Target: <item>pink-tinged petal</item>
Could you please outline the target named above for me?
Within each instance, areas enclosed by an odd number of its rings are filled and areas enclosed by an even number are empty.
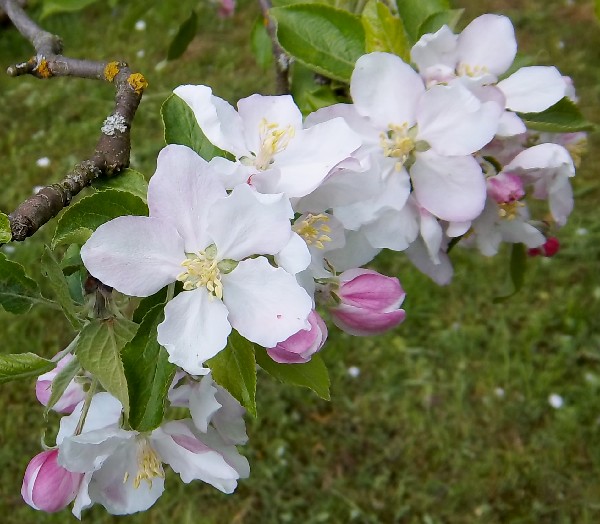
[[[285,270],[289,273],[294,275],[306,269],[309,265],[311,261],[311,254],[305,241],[296,233],[293,231],[288,242],[280,252],[275,255],[275,261],[277,265]]]
[[[154,431],[152,435],[152,444],[160,454],[164,462],[168,463],[175,472],[179,474],[183,482],[188,483],[194,480],[198,479],[210,484],[224,493],[231,493],[237,485],[237,480],[240,476],[237,470],[228,463],[220,452],[215,450],[197,437],[193,432],[186,421],[173,421],[165,424],[160,428]]]
[[[428,142],[437,153],[452,156],[465,155],[475,152],[491,141],[497,130],[500,117],[504,109],[501,105],[493,101],[483,102],[460,83],[454,83],[450,85],[436,85],[429,89],[420,99],[417,110],[418,130],[418,139]]]
[[[527,129],[522,119],[514,113],[509,111],[504,111],[501,115],[497,132],[497,136],[502,137],[509,137],[519,135],[525,133]]]
[[[112,220],[100,226],[82,247],[81,257],[88,271],[99,280],[125,294],[132,296],[144,297],[152,295],[168,284],[174,282],[181,271],[181,262],[185,260],[184,241],[172,225],[158,218],[131,216],[123,216]]]
[[[236,187],[229,196],[218,201],[211,207],[208,219],[208,230],[216,246],[219,259],[241,260],[249,256],[257,254],[274,254],[280,251],[288,243],[291,233],[290,217],[293,213],[288,199],[283,194],[271,195],[268,202],[249,186],[244,184]]]
[[[418,270],[430,277],[433,281],[439,285],[446,285],[450,283],[453,275],[453,268],[450,259],[446,253],[442,251],[438,254],[439,264],[435,264],[432,260],[422,240],[419,237],[405,252],[409,259]]]
[[[264,257],[241,261],[231,273],[222,276],[223,288],[223,299],[228,310],[230,323],[242,336],[265,347],[273,347],[279,342],[286,339],[301,329],[307,327],[307,318],[312,308],[312,301],[304,289],[299,286],[294,277],[282,269],[272,267]]]
[[[191,375],[206,375],[210,370],[202,366],[203,362],[213,357],[226,346],[228,336],[232,328],[227,318],[227,309],[222,301],[210,294],[206,288],[199,288],[191,291],[183,291],[167,304],[165,308],[165,319],[158,327],[157,341],[169,352],[169,361],[179,366]]]
[[[388,311],[399,308],[406,295],[397,278],[383,275],[373,270],[361,268],[354,268],[343,272],[339,277],[340,286],[337,293],[343,304],[363,309],[378,311]]]
[[[21,493],[26,503],[35,509],[51,513],[64,509],[77,495],[83,474],[70,472],[57,464],[58,449],[52,449],[41,453],[34,457],[27,467],[24,478]]]
[[[284,341],[278,343],[275,347],[267,349],[267,352],[272,359],[279,363],[304,363],[310,361],[313,354],[321,349],[327,337],[328,331],[324,322],[317,312],[312,310],[308,318],[311,328],[301,330],[296,333]]]
[[[190,414],[195,425],[201,432],[206,432],[211,419],[216,412],[221,408],[221,404],[217,401],[215,397],[217,390],[210,375],[206,375],[199,383],[195,383],[190,391],[189,404]]]
[[[270,124],[276,124],[280,129],[284,129],[289,126],[296,131],[302,129],[302,114],[294,102],[290,95],[269,96],[265,96],[258,94],[254,94],[241,100],[237,103],[239,115],[243,123],[243,129],[247,150],[257,154],[261,146],[261,126],[263,122]]]
[[[386,53],[375,52],[363,56],[358,59],[351,79],[351,95],[358,113],[371,119],[375,126],[381,130],[387,129],[390,124],[401,125],[406,122],[410,127],[415,121],[415,114],[416,104],[425,89],[423,82],[411,66],[402,61],[398,56]]]
[[[456,55],[458,36],[453,33],[447,25],[443,25],[436,33],[423,35],[411,50],[411,61],[416,64],[421,75],[428,79],[427,70],[440,66],[445,66],[448,70],[453,72],[455,68],[457,59]]]
[[[471,76],[478,76],[484,73],[491,73],[497,76],[505,72],[511,65],[516,55],[517,44],[511,20],[504,16],[489,14],[485,14],[473,20],[459,35],[457,52],[458,62],[457,71],[461,74],[472,72]]]
[[[404,310],[400,309],[388,312],[374,311],[343,304],[331,311],[333,322],[337,327],[350,334],[356,336],[370,336],[380,334],[392,329],[404,321],[406,314]]]
[[[415,195],[421,206],[440,219],[448,221],[465,221],[474,219],[481,213],[485,205],[486,193],[486,187],[485,178],[478,163],[474,158],[469,156],[459,157],[445,157],[437,155],[431,150],[420,154],[411,169],[411,174]]]
[[[509,110],[527,113],[531,112],[535,113],[543,111],[553,105],[565,96],[566,86],[562,76],[555,67],[531,66],[521,68],[506,79],[498,83],[498,87],[502,90],[506,97],[506,106]]]
[[[213,95],[211,88],[201,85],[183,85],[174,89],[174,93],[182,99],[190,106],[201,129],[211,143],[223,150],[233,153],[237,157],[245,156],[248,152],[243,135],[243,124],[242,120],[234,108],[226,101]]]
[[[52,383],[58,373],[73,359],[73,355],[69,353],[58,361],[56,368],[38,377],[35,388],[38,401],[43,405],[47,407],[52,391]],[[77,404],[83,400],[85,396],[82,385],[72,380],[67,387],[61,396],[52,408],[56,412],[68,414],[71,413]]]
[[[227,195],[224,186],[207,162],[188,147],[180,145],[168,145],[159,152],[156,171],[149,183],[148,192],[148,203],[151,217],[156,217],[174,226],[184,240],[186,253],[195,253],[204,249],[211,243],[206,231],[207,218],[213,203]]]

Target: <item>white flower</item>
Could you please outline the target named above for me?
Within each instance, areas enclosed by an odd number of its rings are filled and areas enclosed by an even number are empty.
[[[265,347],[271,347],[305,327],[313,303],[308,295],[284,269],[273,267],[265,257],[247,258],[256,255],[275,255],[288,243],[292,234],[290,222],[292,211],[288,200],[281,195],[261,195],[245,184],[237,187],[228,196],[219,179],[205,161],[186,146],[169,145],[159,153],[157,171],[150,181],[148,192],[149,217],[127,216],[117,218],[99,227],[82,248],[81,257],[91,274],[106,284],[128,295],[144,297],[152,295],[168,284],[181,280],[184,290],[165,307],[165,319],[158,327],[158,342],[168,350],[170,360],[191,374],[200,375],[209,372],[201,364],[224,348],[232,326],[244,337]]]

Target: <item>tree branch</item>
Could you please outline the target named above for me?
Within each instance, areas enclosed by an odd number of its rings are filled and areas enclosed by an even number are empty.
[[[272,43],[272,50],[275,64],[276,82],[276,89],[279,94],[287,94],[290,92],[289,73],[290,58],[278,42],[276,34],[276,27],[274,22],[269,13],[270,8],[272,7],[271,0],[258,0],[263,17],[267,25],[266,28]]]
[[[0,0],[0,6],[20,33],[32,43],[37,54],[25,62],[11,66],[6,71],[11,77],[29,74],[41,79],[66,76],[106,81],[114,84],[116,92],[114,109],[104,122],[96,148],[91,157],[77,164],[61,182],[43,188],[34,196],[21,203],[9,216],[13,241],[22,241],[33,234],[71,202],[72,198],[95,179],[101,176],[110,176],[127,167],[130,159],[130,128],[143,92],[148,85],[142,74],[133,72],[124,62],[101,62],[69,58],[62,55],[62,43],[61,38],[40,28],[14,0]]]

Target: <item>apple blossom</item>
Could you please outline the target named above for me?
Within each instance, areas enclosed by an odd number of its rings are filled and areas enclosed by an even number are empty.
[[[52,383],[60,371],[62,371],[74,358],[72,354],[67,354],[59,360],[55,368],[37,378],[35,390],[37,399],[42,405],[47,406],[51,397],[52,389]],[[70,414],[77,404],[84,399],[85,393],[82,386],[74,380],[71,380],[63,393],[53,406],[52,409],[60,413]]]
[[[321,349],[327,338],[328,333],[327,328],[324,322],[317,312],[313,310],[308,318],[310,325],[310,329],[301,330],[284,341],[278,343],[275,347],[267,349],[268,355],[275,361],[279,363],[304,363],[310,361],[312,355]]]

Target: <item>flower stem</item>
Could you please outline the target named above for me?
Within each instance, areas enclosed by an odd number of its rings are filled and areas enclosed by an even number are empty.
[[[81,434],[91,403],[93,397],[97,388],[98,383],[98,379],[93,379],[87,392],[86,391],[86,395],[79,420],[74,433],[75,436]]]

